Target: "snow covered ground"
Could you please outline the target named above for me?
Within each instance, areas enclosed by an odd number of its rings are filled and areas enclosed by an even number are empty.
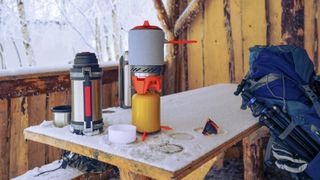
[[[152,0],[48,0],[34,0],[24,1],[25,15],[25,19],[20,18],[16,0],[4,0],[0,7],[0,69],[14,69],[24,67],[28,67],[30,63],[26,55],[26,49],[23,43],[25,40],[21,28],[21,22],[26,23],[30,38],[30,44],[33,50],[34,66],[41,67],[55,67],[59,68],[72,63],[75,53],[85,51],[95,52],[101,61],[117,61],[123,52],[128,49],[127,36],[128,32],[132,27],[142,24],[144,20],[148,20],[154,25],[160,26],[154,5]]]

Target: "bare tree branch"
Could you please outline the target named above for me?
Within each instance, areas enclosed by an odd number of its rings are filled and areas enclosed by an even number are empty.
[[[191,23],[194,19],[200,10],[201,5],[204,3],[204,0],[192,0],[187,7],[181,14],[177,20],[174,26],[174,32],[175,36],[178,36],[185,28],[189,27]]]
[[[14,39],[11,37],[11,40],[15,49],[19,62],[19,66],[22,67],[22,60],[18,49]]]
[[[89,27],[89,28],[93,35],[95,34],[95,33],[90,22],[90,21],[86,15],[82,12],[80,8],[73,3],[72,0],[69,0],[69,1],[72,5],[72,6],[76,8],[81,15],[82,15],[84,19],[87,23]]]
[[[157,11],[157,16],[161,24],[161,25],[165,32],[167,32],[171,31],[172,28],[171,23],[166,10],[162,1],[163,0],[154,0],[154,4],[155,8]]]
[[[58,8],[61,14],[61,16],[62,14],[64,18],[68,24],[80,37],[83,41],[90,49],[94,51],[95,50],[87,41],[82,34],[71,22],[67,17],[63,9],[62,9],[57,1],[58,0],[55,0],[56,4],[56,5]]]

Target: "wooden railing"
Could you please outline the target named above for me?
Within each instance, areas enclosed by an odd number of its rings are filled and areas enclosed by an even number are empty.
[[[61,157],[61,151],[55,148],[33,142],[25,141],[23,135],[23,130],[27,127],[41,123],[45,119],[49,120],[53,117],[50,108],[57,105],[70,104],[70,86],[69,71],[65,71],[55,72],[13,76],[0,77],[0,179],[6,179],[14,177],[23,173],[30,169],[53,161]],[[117,105],[118,89],[117,81],[118,77],[118,66],[103,67],[104,72],[102,80],[103,84],[102,99],[103,108]]]

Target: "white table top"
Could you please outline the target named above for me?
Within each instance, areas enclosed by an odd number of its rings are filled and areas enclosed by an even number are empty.
[[[148,136],[145,142],[141,142],[141,136],[139,136],[136,142],[128,145],[119,145],[108,142],[106,130],[103,134],[92,136],[81,136],[70,133],[68,126],[63,128],[54,128],[51,121],[45,121],[40,125],[27,128],[25,131],[41,134],[66,141],[78,144],[105,152],[106,153],[122,157],[144,163],[172,172],[178,171],[191,163],[224,143],[257,124],[258,120],[253,118],[249,110],[245,111],[240,109],[241,102],[241,98],[233,95],[233,93],[236,88],[236,84],[221,84],[161,97],[161,125],[170,126],[174,130],[166,131],[162,130],[162,132]],[[131,109],[109,108],[108,110],[116,111],[113,113],[104,113],[103,116],[105,124],[104,130],[111,124],[116,124],[131,123]],[[205,136],[201,134],[202,129],[208,117],[214,120],[222,129],[222,133],[217,135]],[[169,154],[164,151],[177,150],[175,144],[184,149],[180,152]]]

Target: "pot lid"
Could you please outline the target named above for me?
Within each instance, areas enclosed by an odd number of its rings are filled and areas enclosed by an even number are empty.
[[[132,29],[135,30],[148,29],[153,30],[160,30],[162,29],[157,26],[150,25],[148,20],[145,20],[143,25],[137,26],[136,26]]]
[[[87,52],[80,52],[82,53],[77,53],[75,58],[74,61],[74,65],[94,65],[98,64],[98,61],[96,57],[95,53]]]

